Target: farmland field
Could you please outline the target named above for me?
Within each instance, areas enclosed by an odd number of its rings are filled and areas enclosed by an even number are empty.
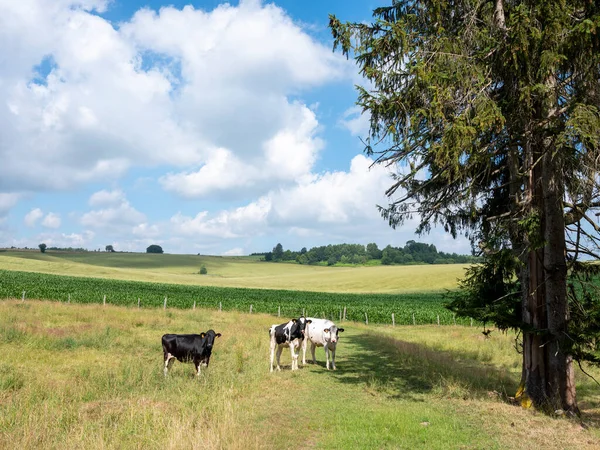
[[[585,428],[578,421],[560,420],[514,406],[510,398],[517,386],[520,369],[519,355],[513,350],[513,335],[494,332],[485,339],[477,328],[458,326],[423,326],[395,327],[347,323],[338,347],[336,372],[325,370],[323,349],[317,349],[317,365],[308,364],[291,373],[289,352],[282,354],[283,372],[268,373],[268,326],[274,322],[273,316],[209,310],[145,309],[25,300],[0,300],[0,448],[210,449],[325,448],[355,449],[388,448],[425,449],[597,449],[600,441],[600,396],[597,385],[577,371],[578,392]],[[223,334],[216,342],[210,365],[197,380],[191,365],[175,362],[167,378],[163,377],[160,337],[165,332],[200,332],[211,328]],[[598,379],[600,370],[584,367]]]
[[[375,266],[341,267],[306,266],[295,264],[261,262],[249,257],[226,257],[186,255],[89,252],[63,252],[15,251],[0,251],[0,269],[62,275],[193,285],[328,292],[351,293],[396,293],[441,291],[455,288],[458,278],[463,277],[465,265]],[[208,275],[198,274],[202,265],[206,266]]]
[[[369,321],[373,323],[391,323],[393,312],[396,324],[461,323],[461,319],[456,319],[443,305],[445,300],[442,293],[368,294],[328,293],[324,292],[252,289],[206,286],[197,286],[154,283],[42,274],[38,273],[0,270],[0,298],[40,298],[72,303],[105,303],[128,306],[155,307],[164,306],[188,309],[196,307],[219,308],[227,310],[250,311],[297,317],[302,314],[329,318],[335,320],[344,318],[353,321]]]

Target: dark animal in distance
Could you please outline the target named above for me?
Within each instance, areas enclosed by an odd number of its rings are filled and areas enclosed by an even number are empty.
[[[212,329],[199,334],[166,334],[162,336],[162,345],[164,357],[164,375],[166,376],[174,358],[181,362],[193,362],[198,376],[201,374],[200,370],[201,366],[208,367],[215,339],[221,336],[221,333],[216,333]]]

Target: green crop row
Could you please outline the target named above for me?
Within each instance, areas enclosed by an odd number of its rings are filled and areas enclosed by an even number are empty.
[[[218,308],[248,312],[252,304],[252,311],[277,315],[279,311],[282,317],[297,317],[304,312],[307,316],[322,317],[338,320],[346,308],[346,320],[363,322],[368,318],[369,323],[391,323],[393,312],[396,324],[434,324],[439,320],[440,324],[467,323],[468,319],[455,319],[453,313],[444,308],[444,298],[442,293],[393,294],[355,294],[216,287],[183,285],[62,276],[37,273],[0,270],[0,298],[21,298],[25,291],[25,298],[45,299],[65,302],[88,303],[102,303],[106,295],[106,303],[125,306],[137,306],[139,300],[142,307],[163,307],[166,296],[168,308],[192,308],[194,304],[198,307],[209,308]]]

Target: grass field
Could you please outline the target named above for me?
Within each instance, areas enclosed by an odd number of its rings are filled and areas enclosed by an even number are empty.
[[[228,257],[158,254],[88,252],[74,253],[64,252],[12,251],[0,251],[0,269],[63,275],[194,285],[270,289],[277,289],[349,293],[398,293],[436,291],[456,288],[457,279],[462,277],[466,266],[460,265],[375,266],[339,267],[307,266],[292,264],[262,262],[250,257]],[[208,275],[198,275],[201,265],[206,265]]]
[[[559,420],[513,406],[507,397],[515,392],[519,371],[519,357],[512,348],[512,336],[493,332],[488,340],[475,328],[455,326],[379,327],[348,323],[341,337],[337,358],[338,371],[325,371],[323,349],[317,351],[318,365],[308,365],[293,373],[289,371],[290,353],[282,353],[283,373],[268,373],[268,326],[274,322],[273,316],[206,310],[142,310],[113,306],[65,304],[29,301],[0,301],[0,448],[213,449],[314,448],[533,449],[597,449],[600,438],[600,396],[596,385],[578,373],[578,393],[587,429],[574,421]],[[196,380],[192,366],[176,362],[166,380],[162,374],[161,334],[168,332],[201,332],[211,327],[224,335],[216,341],[210,367]],[[590,370],[598,378],[600,371]]]

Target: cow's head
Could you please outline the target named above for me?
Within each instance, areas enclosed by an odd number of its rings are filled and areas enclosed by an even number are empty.
[[[292,324],[290,328],[290,335],[292,339],[297,337],[304,338],[305,333],[306,325],[312,322],[311,320],[308,320],[304,317],[299,317],[301,318],[291,320]]]
[[[344,328],[338,328],[337,326],[333,325],[329,328],[324,329],[324,332],[326,336],[332,343],[336,343],[339,337],[338,333],[344,331]]]
[[[203,350],[203,357],[201,361],[201,365],[208,366],[209,364],[210,358],[215,339],[216,338],[221,337],[221,333],[215,333],[215,331],[211,329],[204,333],[200,335],[203,339],[203,344],[202,342]]]
[[[301,333],[304,338],[306,327],[306,325],[312,323],[312,320],[308,319],[308,320],[304,317],[300,317],[297,321],[296,323],[298,324],[299,330]]]

